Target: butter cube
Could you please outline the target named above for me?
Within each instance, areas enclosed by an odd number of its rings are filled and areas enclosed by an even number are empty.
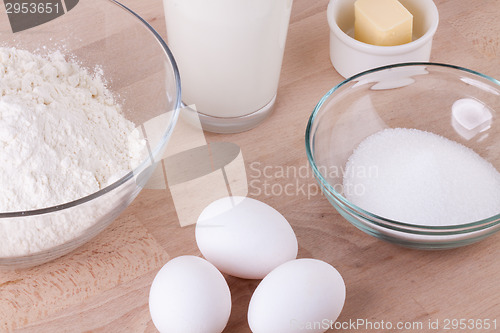
[[[408,43],[412,41],[413,20],[413,15],[397,0],[357,0],[354,5],[355,7],[355,39],[365,43],[381,46],[393,46]]]

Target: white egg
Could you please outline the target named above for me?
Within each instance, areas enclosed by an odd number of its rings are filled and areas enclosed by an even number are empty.
[[[346,291],[344,282],[339,272],[329,264],[319,260],[311,259],[297,259],[286,263],[278,267],[262,280],[256,289],[251,299],[248,312],[248,322],[253,333],[291,333],[298,332],[319,333],[324,332],[331,328],[341,312],[344,304]]]
[[[297,239],[289,223],[277,210],[262,202],[251,198],[234,196],[220,199],[212,203],[204,209],[197,222],[196,229],[196,240],[199,248],[204,257],[213,264],[221,271],[233,276],[248,279],[262,279],[275,268],[283,263],[296,258],[298,249]]]
[[[231,296],[227,283],[222,275],[212,264],[201,258],[193,256],[182,256],[171,260],[158,272],[151,286],[149,298],[149,308],[154,325],[162,333],[221,333],[227,324],[231,310]]]

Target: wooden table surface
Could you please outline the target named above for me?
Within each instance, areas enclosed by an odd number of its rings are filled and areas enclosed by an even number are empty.
[[[344,220],[321,194],[284,196],[275,196],[264,193],[263,183],[313,187],[315,182],[311,175],[299,179],[275,176],[264,178],[254,169],[307,166],[303,137],[307,120],[313,108],[322,95],[342,79],[331,66],[329,58],[329,31],[325,15],[328,0],[295,0],[285,54],[276,110],[267,121],[252,131],[233,135],[206,134],[208,142],[232,142],[241,146],[249,179],[257,179],[262,193],[253,187],[249,195],[271,205],[284,214],[296,232],[299,244],[299,257],[310,257],[323,260],[335,266],[344,277],[347,288],[346,303],[338,321],[347,322],[362,319],[377,323],[422,323],[424,328],[407,332],[442,332],[445,320],[466,319],[498,321],[496,331],[500,331],[500,261],[500,234],[476,244],[455,250],[431,252],[406,249],[380,241],[359,231]],[[0,331],[37,332],[155,332],[148,310],[148,294],[150,285],[157,271],[171,258],[184,254],[200,255],[195,243],[193,226],[180,228],[173,206],[169,190],[144,190],[125,212],[104,232],[82,248],[53,262],[31,269],[0,273]],[[440,24],[433,43],[432,61],[461,65],[500,78],[500,2],[496,0],[436,0],[440,15]],[[227,277],[233,297],[233,309],[226,332],[250,332],[245,317],[249,300],[259,282]],[[141,15],[165,37],[165,24],[161,0],[123,0],[123,3]],[[375,332],[384,330],[345,329],[344,332]],[[439,322],[439,329],[429,328],[428,322]]]

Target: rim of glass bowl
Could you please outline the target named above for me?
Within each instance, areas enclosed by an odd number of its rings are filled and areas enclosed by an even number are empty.
[[[500,81],[489,76],[473,70],[451,64],[428,62],[408,62],[395,64],[379,67],[362,72],[344,80],[335,86],[324,95],[315,107],[309,119],[306,130],[305,137],[306,151],[308,160],[313,170],[316,179],[324,189],[328,191],[327,195],[333,195],[334,199],[356,216],[365,220],[368,219],[375,225],[393,230],[423,235],[434,235],[438,236],[449,235],[463,234],[476,231],[480,231],[494,226],[500,224],[500,213],[491,217],[477,221],[464,224],[441,226],[427,226],[407,223],[382,217],[365,210],[357,206],[350,202],[329,184],[318,169],[314,160],[312,134],[312,127],[317,116],[320,112],[324,103],[334,92],[346,84],[368,74],[394,68],[416,66],[425,66],[446,68],[465,72],[485,78],[500,88]]]
[[[170,122],[160,141],[156,146],[139,165],[117,181],[94,193],[76,200],[62,204],[45,208],[25,211],[9,212],[0,213],[0,219],[4,218],[23,217],[47,214],[68,209],[93,200],[115,189],[130,180],[136,175],[138,171],[144,169],[151,164],[151,158],[156,157],[161,149],[167,142],[176,124],[181,104],[181,92],[180,77],[177,65],[172,53],[166,43],[155,29],[147,22],[135,12],[119,2],[115,0],[106,0],[124,10],[130,14],[132,19],[136,19],[143,23],[145,27],[155,38],[160,45],[170,62],[173,72],[176,88],[175,105]]]

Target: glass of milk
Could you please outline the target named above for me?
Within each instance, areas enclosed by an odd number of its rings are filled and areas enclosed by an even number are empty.
[[[270,114],[275,103],[292,4],[292,0],[164,0],[168,44],[174,55],[180,71],[183,97],[183,102],[187,105],[195,105],[204,129],[209,131],[221,133],[234,133],[248,130],[256,126]]]

